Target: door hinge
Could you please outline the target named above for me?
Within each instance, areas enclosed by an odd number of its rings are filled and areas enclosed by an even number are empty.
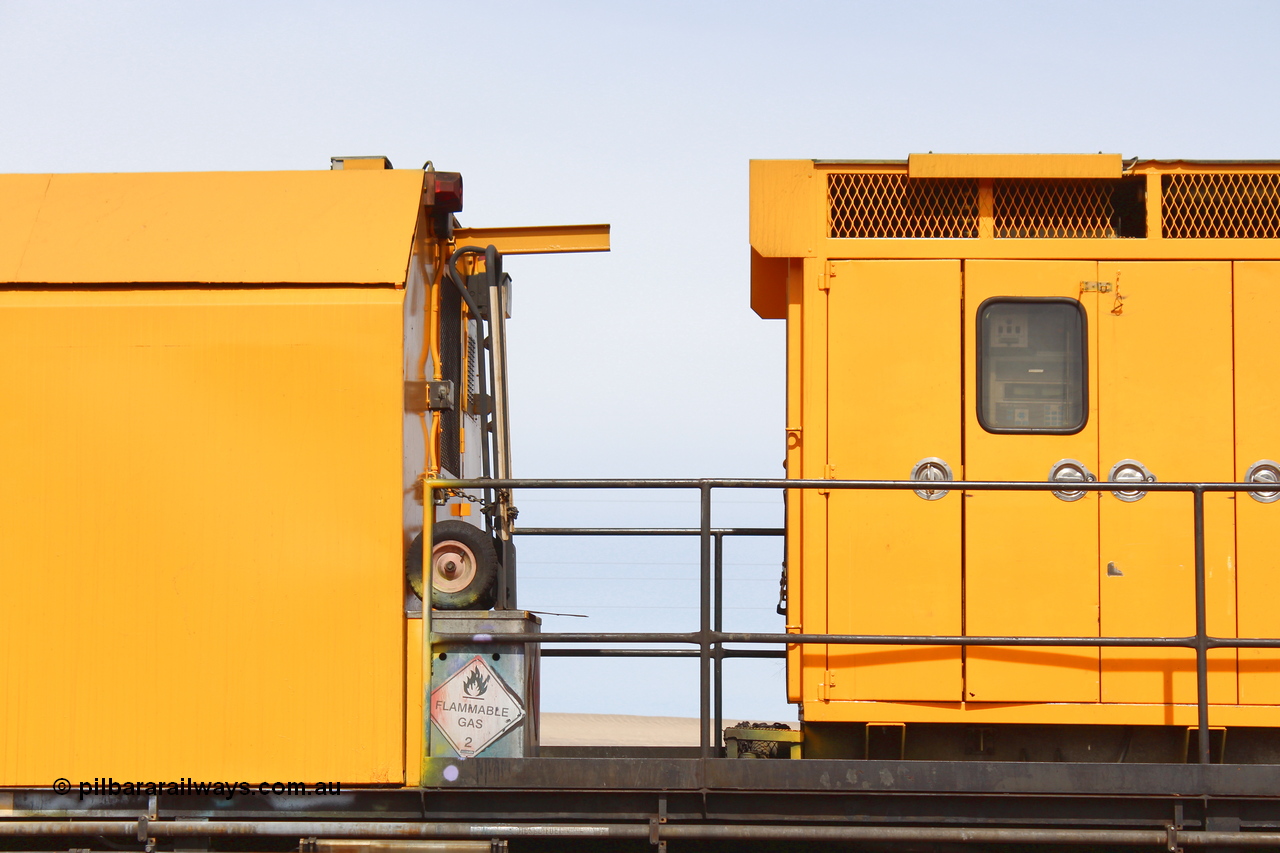
[[[824,274],[820,279],[818,287],[822,292],[829,292],[830,286],[830,279],[836,277],[835,264],[829,261],[825,264]]]
[[[1113,285],[1109,282],[1091,281],[1080,281],[1080,293],[1095,292],[1106,293],[1111,291]]]
[[[822,480],[833,480],[837,479],[836,474],[836,469],[834,465],[828,463],[824,465]],[[830,494],[830,490],[826,489],[819,489],[817,494],[825,496]]]
[[[819,700],[826,702],[831,701],[831,689],[835,687],[834,673],[829,670],[824,670],[822,680],[819,685]]]

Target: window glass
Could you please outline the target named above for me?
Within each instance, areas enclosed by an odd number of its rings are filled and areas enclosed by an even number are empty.
[[[995,299],[986,301],[980,309],[978,342],[979,356],[979,418],[985,430],[997,432],[1043,432],[1074,433],[1085,426],[1085,329],[1083,311],[1075,301]]]

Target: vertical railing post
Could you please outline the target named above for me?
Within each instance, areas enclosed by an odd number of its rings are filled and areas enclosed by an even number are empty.
[[[1208,764],[1210,760],[1210,747],[1208,723],[1208,678],[1207,655],[1208,649],[1204,523],[1204,489],[1202,484],[1197,484],[1193,489],[1194,515],[1195,598],[1198,732],[1198,759],[1200,764]]]
[[[433,546],[436,489],[428,479],[424,491],[423,524],[421,537],[422,549],[422,566],[421,639],[422,714],[420,723],[422,734],[420,785],[425,786],[427,778],[426,765],[431,753],[431,680],[433,655],[432,646],[432,626],[431,611],[433,584],[431,557]]]
[[[700,757],[706,759],[710,754],[710,743],[709,730],[711,711],[711,590],[712,574],[711,489],[705,480],[700,484],[700,635]]]
[[[713,742],[718,756],[722,745],[723,717],[723,645],[717,642],[714,647],[714,709]],[[724,534],[716,531],[714,538],[714,631],[718,633],[723,631],[723,552]]]

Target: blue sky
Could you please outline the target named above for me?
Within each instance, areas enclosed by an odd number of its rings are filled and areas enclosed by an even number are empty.
[[[780,476],[783,447],[783,342],[781,322],[758,320],[748,308],[747,163],[750,158],[903,158],[911,152],[1119,152],[1128,157],[1277,158],[1280,5],[1269,2],[534,3],[0,2],[0,172],[326,169],[330,155],[382,153],[401,168],[433,163],[466,175],[465,225],[610,222],[615,250],[606,255],[518,258],[507,263],[516,286],[511,338],[515,472],[522,476]],[[548,618],[548,629],[692,628],[694,608],[696,543],[527,543],[522,545],[524,606],[589,614],[589,620]],[[545,708],[558,711],[690,714],[697,710],[693,667],[665,664],[553,663],[545,669]],[[693,495],[525,495],[519,501],[526,524],[694,524]],[[731,560],[730,625],[776,631],[777,544],[739,543]],[[778,665],[732,662],[728,714],[789,719]],[[736,494],[716,521],[773,525],[781,520],[775,496]]]

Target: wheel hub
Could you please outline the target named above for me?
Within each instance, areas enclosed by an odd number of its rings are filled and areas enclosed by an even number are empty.
[[[432,584],[434,589],[447,593],[459,592],[467,588],[476,577],[476,557],[468,546],[455,540],[446,540],[435,544],[432,553]]]

